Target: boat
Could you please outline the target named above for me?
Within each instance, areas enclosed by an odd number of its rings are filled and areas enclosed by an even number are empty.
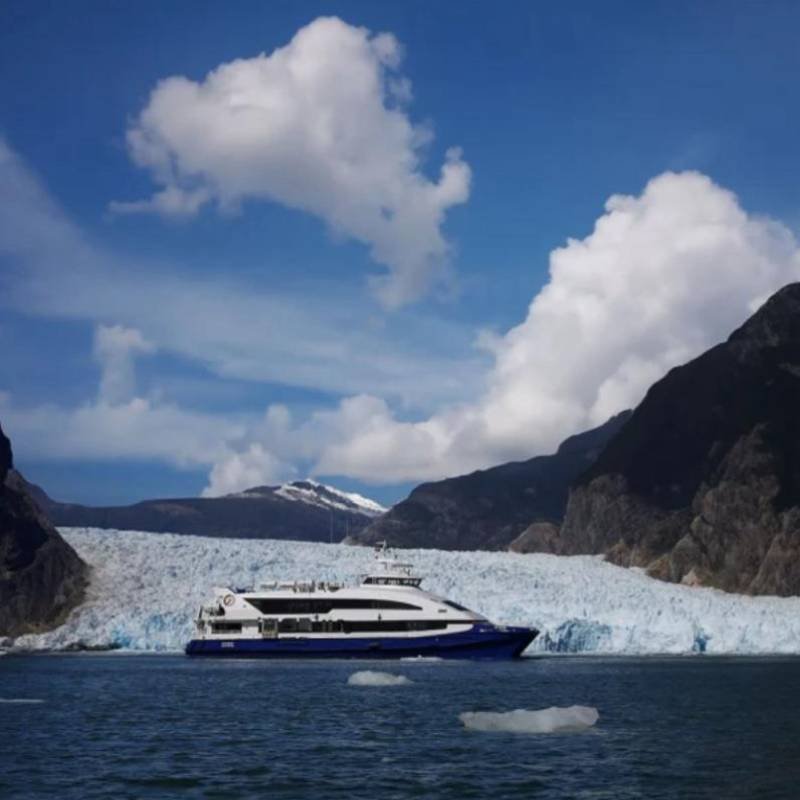
[[[495,625],[483,616],[455,602],[425,591],[411,564],[401,562],[388,555],[384,544],[376,550],[375,568],[352,587],[327,581],[271,583],[251,590],[214,587],[211,600],[200,608],[196,621],[196,635],[184,648],[188,656],[292,658],[399,658],[432,657],[447,659],[508,659],[518,657],[539,633],[535,628]]]

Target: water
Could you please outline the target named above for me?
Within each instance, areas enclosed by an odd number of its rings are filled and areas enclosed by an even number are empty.
[[[177,656],[63,655],[0,658],[0,798],[259,798],[392,800],[402,798],[593,798],[798,798],[800,789],[800,659],[627,659],[559,658],[500,663],[319,662],[196,661]],[[595,706],[601,715],[596,727],[582,733],[532,735],[467,731],[458,720],[460,712],[575,705]],[[406,675],[414,683],[380,687],[347,685],[349,675],[366,668]],[[1,702],[21,699],[43,701],[36,703]]]

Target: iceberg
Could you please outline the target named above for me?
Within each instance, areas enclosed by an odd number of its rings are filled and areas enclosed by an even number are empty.
[[[651,579],[638,570],[616,567],[595,556],[563,556],[493,552],[456,552],[414,550],[402,553],[424,577],[423,587],[482,613],[494,622],[535,626],[541,633],[525,653],[623,655],[668,654],[800,654],[800,598],[748,597],[710,589],[670,584]],[[60,532],[93,569],[86,600],[57,630],[18,637],[13,643],[13,650],[110,649],[159,652],[180,651],[193,633],[193,619],[214,586],[252,587],[275,580],[348,581],[368,569],[373,557],[371,549],[343,545],[271,540],[238,540],[168,534],[64,527]]]
[[[45,701],[41,699],[28,698],[0,698],[0,704],[41,704]]]
[[[538,710],[519,709],[508,712],[464,712],[458,716],[464,726],[468,729],[484,732],[503,732],[536,734],[553,733],[581,732],[595,725],[600,716],[596,708],[574,705],[566,708],[554,707]]]
[[[412,683],[407,677],[390,673],[368,670],[356,672],[350,675],[347,684],[355,686],[393,686],[406,685]]]

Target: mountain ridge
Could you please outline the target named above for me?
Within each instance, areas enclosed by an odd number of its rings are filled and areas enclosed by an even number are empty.
[[[310,541],[339,541],[351,531],[358,531],[385,510],[377,503],[367,498],[307,479],[273,486],[256,486],[241,492],[215,497],[167,498],[146,500],[124,506],[95,507],[53,500],[39,486],[31,485],[29,491],[56,525],[67,527],[92,527],[213,536],[225,538],[271,538]]]
[[[535,541],[530,549],[564,554],[602,553],[614,563],[645,568],[652,576],[676,582],[702,584],[734,592],[787,595],[800,594],[800,320],[800,283],[793,283],[777,292],[725,341],[670,372],[650,388],[640,406],[571,489],[565,519],[557,536],[548,542]]]
[[[362,531],[347,540],[354,544],[374,544],[381,541],[396,547],[423,547],[445,549],[504,549],[534,521],[560,524],[565,508],[569,483],[589,465],[607,439],[622,425],[630,412],[625,411],[615,416],[599,427],[568,437],[553,454],[534,457],[525,461],[508,463],[460,476],[422,484],[414,489],[406,499],[397,504]]]

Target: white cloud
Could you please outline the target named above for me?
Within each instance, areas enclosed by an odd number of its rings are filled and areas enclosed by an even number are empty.
[[[397,72],[402,58],[401,46],[392,34],[374,34],[334,18],[320,18],[298,31],[289,44],[270,53],[221,64],[200,82],[177,76],[160,81],[127,134],[128,149],[136,165],[148,170],[161,188],[150,200],[111,204],[116,212],[153,211],[170,215],[188,216],[213,200],[223,209],[235,209],[247,199],[265,199],[316,215],[333,230],[368,245],[373,259],[387,268],[388,274],[373,278],[372,283],[383,304],[394,308],[419,297],[445,272],[449,247],[441,231],[447,209],[468,199],[471,172],[457,148],[449,149],[437,180],[429,180],[421,170],[421,151],[432,135],[426,127],[413,125],[404,109],[412,98],[411,83]]]
[[[244,452],[231,454],[214,465],[209,476],[209,484],[203,491],[203,497],[214,497],[241,491],[256,486],[274,484],[286,477],[287,466],[257,443],[252,443]]]
[[[0,257],[4,258],[0,276],[0,306],[28,314],[120,325],[137,329],[162,352],[193,360],[215,376],[264,383],[279,383],[333,394],[374,393],[415,409],[432,408],[470,393],[480,376],[485,359],[470,350],[471,330],[466,326],[405,310],[383,319],[373,317],[369,301],[351,286],[341,283],[315,284],[307,279],[297,291],[264,287],[265,278],[227,276],[222,265],[214,277],[200,276],[181,265],[146,262],[108,249],[90,239],[70,221],[26,165],[0,138]]]
[[[3,422],[13,434],[17,451],[29,459],[48,460],[155,460],[181,468],[196,468],[209,467],[232,454],[248,433],[246,421],[230,416],[204,414],[168,404],[159,404],[148,398],[134,397],[126,402],[111,404],[101,399],[75,407],[64,407],[53,404],[21,407],[13,403],[13,396],[0,397],[0,413]]]
[[[152,344],[146,340],[138,330],[117,325],[113,326],[99,325],[95,331],[94,354],[102,369],[99,391],[100,399],[111,405],[123,403],[133,398],[135,383],[133,360],[134,355],[152,352],[154,348]]]
[[[433,479],[549,451],[564,437],[637,403],[654,379],[724,338],[778,287],[800,278],[798,243],[782,224],[746,214],[734,195],[697,173],[665,174],[653,179],[639,196],[612,196],[589,237],[571,241],[551,254],[549,281],[531,302],[526,319],[503,335],[477,337],[495,361],[482,374],[476,359],[438,356],[429,349],[464,332],[432,321],[419,326],[412,348],[399,349],[404,336],[414,336],[413,324],[400,329],[375,325],[349,307],[327,301],[274,295],[231,282],[194,280],[189,275],[124,261],[87,241],[69,222],[10,151],[0,148],[0,196],[15,202],[0,202],[0,249],[11,268],[0,271],[0,302],[28,312],[77,318],[134,329],[160,349],[202,362],[217,374],[317,387],[349,394],[337,404],[305,415],[274,405],[263,415],[207,414],[136,395],[126,374],[94,402],[77,408],[15,408],[10,397],[3,397],[0,415],[29,458],[155,458],[179,466],[206,467],[212,472],[207,492],[239,490],[248,482],[274,482],[292,475],[292,465],[313,463],[315,475],[345,475],[376,483]],[[134,332],[110,336],[127,359],[144,350]],[[420,400],[440,409],[420,419]],[[398,398],[418,404],[403,407]]]
[[[344,401],[336,412],[324,412],[326,429],[339,432],[320,450],[317,472],[388,481],[432,479],[552,450],[565,436],[598,424],[624,408],[636,405],[654,380],[723,339],[780,286],[800,278],[798,243],[785,225],[747,215],[734,196],[701,173],[665,173],[650,181],[641,196],[611,196],[591,235],[582,240],[572,240],[551,254],[549,281],[532,301],[525,322],[488,342],[496,358],[487,380],[489,389],[476,402],[454,406],[419,422],[398,421],[382,401],[367,396]]]

